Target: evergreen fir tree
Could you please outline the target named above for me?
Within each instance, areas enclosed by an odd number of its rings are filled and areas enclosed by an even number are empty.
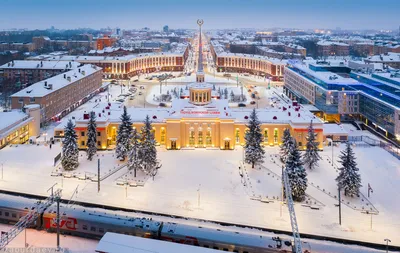
[[[232,102],[234,99],[234,94],[233,90],[231,90],[230,94],[230,98]]]
[[[97,135],[96,124],[96,117],[95,112],[91,111],[87,129],[87,138],[88,136],[87,145],[87,159],[91,161],[94,155],[96,154],[97,150],[97,138],[96,133]]]
[[[255,108],[253,110],[249,118],[249,122],[247,126],[248,130],[245,135],[245,161],[250,164],[252,164],[252,168],[254,168],[255,164],[258,163],[262,163],[263,161],[264,156],[265,152],[261,144],[262,144],[262,134],[260,125],[261,125],[260,121],[258,119]]]
[[[350,195],[359,195],[359,190],[361,186],[361,178],[359,172],[358,174],[359,169],[357,168],[357,164],[355,160],[355,156],[350,144],[351,143],[347,143],[345,150],[341,151],[341,155],[339,157],[339,161],[342,166],[339,169],[339,174],[336,180],[339,188],[344,190],[345,196]]]
[[[126,107],[124,105],[123,113],[121,116],[121,123],[119,126],[116,141],[116,157],[121,160],[124,160],[128,154],[130,149],[130,143],[132,132],[132,122],[130,116],[131,115],[128,115]]]
[[[156,143],[153,132],[152,131],[152,127],[150,119],[148,115],[147,115],[142,128],[142,135],[140,148],[141,160],[143,161],[142,164],[141,169],[147,174],[151,174],[152,170],[156,168],[157,164],[157,156]]]
[[[318,145],[319,143],[315,141],[316,139],[316,135],[317,135],[314,131],[313,127],[312,122],[312,120],[308,128],[308,133],[306,139],[307,140],[306,147],[306,151],[303,158],[303,162],[305,167],[311,170],[312,170],[318,166],[318,161],[322,159],[318,153]]]
[[[287,127],[283,132],[282,143],[280,147],[280,158],[283,163],[285,163],[287,156],[289,152],[289,147],[292,136],[291,138],[290,130]]]
[[[293,199],[297,201],[302,201],[305,196],[305,192],[307,188],[307,174],[303,166],[301,159],[300,151],[297,149],[297,145],[296,140],[292,137],[289,142],[289,152],[287,156],[285,165],[291,189]]]
[[[62,151],[62,158],[61,163],[64,170],[73,170],[77,168],[79,164],[78,160],[79,156],[79,152],[77,142],[77,136],[75,130],[75,126],[70,118],[64,130],[64,137]]]
[[[226,87],[224,90],[224,99],[228,99],[228,90]]]
[[[142,168],[142,162],[143,164],[141,149],[141,145],[139,141],[140,137],[136,129],[133,129],[132,133],[131,144],[131,148],[129,152],[128,169],[130,170],[134,170],[134,177],[136,177],[136,174],[137,170]]]

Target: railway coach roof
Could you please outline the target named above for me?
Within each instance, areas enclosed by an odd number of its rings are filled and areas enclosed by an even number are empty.
[[[192,237],[197,238],[200,242],[201,240],[214,241],[218,241],[223,242],[227,244],[247,246],[263,248],[276,248],[277,242],[268,237],[246,233],[242,233],[225,230],[209,228],[192,226],[180,224],[170,223],[164,223],[162,231],[162,234],[178,235]],[[282,245],[281,249],[285,249],[286,245]],[[287,247],[287,250],[291,250],[291,247]]]
[[[111,224],[115,225],[136,227],[146,229],[144,230],[158,231],[161,224],[160,222],[145,218],[137,218],[129,216],[120,215],[115,213],[108,212],[105,210],[96,210],[92,208],[85,208],[80,206],[76,206],[68,207],[63,203],[60,207],[60,212],[63,217],[74,218],[78,220],[83,220],[87,222],[93,222],[107,224]],[[46,214],[56,214],[56,207],[54,204],[52,207],[46,210]]]
[[[168,242],[157,240],[144,238],[113,233],[107,232],[100,241],[96,248],[96,252],[113,253],[133,253],[131,252],[140,253],[204,253],[214,253],[221,252],[216,250],[188,245]]]

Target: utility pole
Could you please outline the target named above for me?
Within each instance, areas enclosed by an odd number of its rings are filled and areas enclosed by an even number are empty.
[[[390,241],[391,243],[391,240],[389,239],[384,239],[385,242],[386,240],[386,253],[388,253],[388,245]]]
[[[197,191],[198,193],[198,208],[200,208],[200,190],[201,184],[199,184],[199,187]]]
[[[282,217],[283,206],[284,200],[283,201],[284,197],[284,183],[283,179],[284,173],[283,175],[284,171],[284,167],[282,164],[282,170],[281,177],[282,175],[281,190],[281,198],[280,213],[280,217]]]
[[[100,159],[98,159],[98,192],[100,192]]]
[[[338,204],[339,210],[339,225],[341,225],[341,189],[342,188],[338,187],[338,194],[339,206]]]
[[[56,199],[57,205],[57,251],[60,251],[60,214],[59,207],[60,199],[57,195]]]

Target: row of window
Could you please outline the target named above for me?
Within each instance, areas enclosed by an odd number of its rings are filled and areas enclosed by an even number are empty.
[[[3,211],[0,211],[0,216],[9,217],[10,217],[10,212],[6,211],[5,211],[3,216]],[[17,218],[17,213],[13,212],[11,212],[11,217],[13,218]]]
[[[85,135],[85,131],[81,131],[81,136],[84,137]],[[101,137],[101,132],[97,132],[97,136],[100,137]]]

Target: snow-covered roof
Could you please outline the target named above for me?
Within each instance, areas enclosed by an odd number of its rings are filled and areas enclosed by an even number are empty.
[[[329,46],[333,45],[340,46],[349,46],[348,44],[340,42],[332,41],[320,41],[316,44],[322,46]]]
[[[177,243],[152,239],[138,237],[121,234],[107,232],[100,241],[96,248],[96,252],[119,253],[133,253],[131,252],[144,253],[185,253],[189,252],[194,253],[214,253],[219,252],[218,250]]]
[[[371,62],[400,62],[400,53],[396,53],[390,52],[386,54],[376,55],[374,55],[367,58],[364,60]]]
[[[341,125],[335,124],[325,124],[324,123],[323,128],[324,135],[348,135],[348,133],[346,129]]]
[[[94,65],[86,64],[79,68],[68,71],[58,75],[33,84],[23,89],[18,92],[10,96],[12,97],[42,97],[54,92],[88,76],[96,72],[101,71],[101,68]],[[65,74],[66,78],[63,78]],[[70,80],[67,79],[70,78]]]
[[[77,68],[80,64],[76,62],[71,62],[71,65],[68,64],[64,62],[45,61],[33,60],[16,60],[9,62],[0,66],[0,69],[36,69],[57,70],[65,70]]]
[[[5,112],[0,112],[0,134],[3,134],[3,132],[8,130],[9,127],[12,127],[18,124],[23,122],[30,117],[25,113],[20,110],[11,110],[13,111]]]

